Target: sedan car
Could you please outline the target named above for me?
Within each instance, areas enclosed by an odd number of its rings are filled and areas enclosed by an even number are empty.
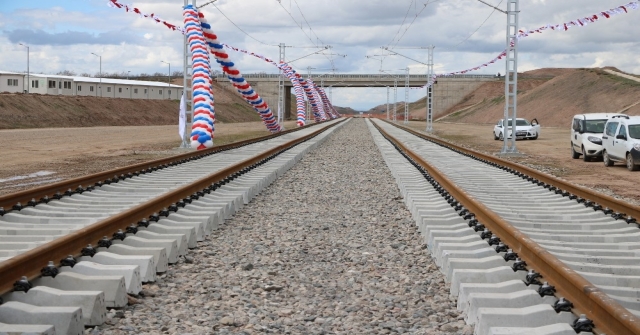
[[[516,139],[529,139],[536,140],[540,133],[540,126],[537,120],[533,119],[530,123],[527,119],[517,118],[516,121]],[[504,119],[500,119],[494,127],[493,134],[495,140],[503,140],[505,132],[507,134],[507,138],[511,138],[512,126],[512,120],[508,119],[506,123]],[[505,125],[506,127],[506,132],[505,129]]]

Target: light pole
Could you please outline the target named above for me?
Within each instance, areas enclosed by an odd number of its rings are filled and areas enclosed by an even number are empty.
[[[169,62],[161,61],[161,63],[169,64],[168,65],[169,69],[168,78],[168,84],[169,90],[168,88],[169,95],[169,99],[171,99],[170,94],[171,77],[170,64]]]
[[[131,71],[127,71],[127,80],[129,80],[129,75]]]
[[[99,57],[100,62],[99,73],[99,83],[100,95],[102,98],[102,94],[101,79],[102,75],[101,74],[101,55],[98,55],[92,52],[91,54],[95,55],[95,56]]]
[[[29,46],[21,43],[18,44],[21,45],[27,48],[27,93],[30,93],[30,77],[29,72],[30,74],[29,67]]]

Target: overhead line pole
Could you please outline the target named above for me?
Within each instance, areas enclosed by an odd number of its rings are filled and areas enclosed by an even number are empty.
[[[284,113],[285,104],[284,103],[285,90],[284,79],[285,75],[283,69],[279,69],[280,73],[278,85],[278,101],[277,120],[278,124],[283,125]],[[285,62],[285,53],[286,45],[283,43],[279,43],[279,60],[281,64]]]
[[[518,41],[517,37],[519,21],[519,0],[508,0],[507,5],[507,35],[506,39],[507,46],[506,65],[505,88],[505,102],[503,127],[504,131],[503,136],[503,147],[500,154],[507,155],[517,155],[518,153],[516,146],[516,129],[517,107],[517,90],[518,78],[517,69],[518,47],[517,49]],[[507,128],[509,119],[511,119],[511,137],[509,140]]]
[[[193,121],[193,93],[191,77],[192,68],[191,59],[191,55],[186,34],[183,37],[183,94],[186,108],[185,109],[186,116],[184,132],[180,148],[190,148],[189,140],[190,136],[189,130]],[[184,6],[186,7],[190,1],[193,6],[196,7],[196,0],[184,0]],[[202,6],[205,6],[210,3],[207,3]]]
[[[409,75],[410,69],[408,66],[406,69],[405,87],[405,91],[404,116],[404,124],[408,124],[409,120],[409,91],[410,79]]]
[[[434,74],[434,64],[433,55],[435,46],[429,46],[428,59],[428,65],[427,63],[428,71],[428,84],[426,95],[427,95],[426,104],[426,133],[433,133],[433,88],[434,82],[433,78]]]

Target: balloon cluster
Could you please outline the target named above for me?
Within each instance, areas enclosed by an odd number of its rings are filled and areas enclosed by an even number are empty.
[[[193,104],[194,111],[193,118],[192,131],[190,137],[192,147],[200,150],[213,147],[213,143],[212,139],[214,131],[215,113],[210,61],[208,49],[204,37],[197,10],[193,5],[189,5],[184,8],[183,14],[185,26],[185,32],[190,50],[192,55],[192,70]]]
[[[203,14],[199,12],[199,18],[207,45],[211,48],[212,53],[231,83],[248,103],[258,112],[268,130],[272,132],[278,132],[282,130],[276,118],[271,111],[268,105],[243,77],[240,71],[236,68],[234,63],[230,59],[222,44],[218,41],[218,37],[213,31],[210,24],[206,20]]]
[[[292,69],[291,66],[286,63],[280,63],[278,66],[283,72],[286,77],[291,81],[293,85],[296,98],[297,113],[296,116],[297,121],[297,125],[301,127],[306,124],[306,111],[304,101],[304,90],[297,78],[295,70]]]

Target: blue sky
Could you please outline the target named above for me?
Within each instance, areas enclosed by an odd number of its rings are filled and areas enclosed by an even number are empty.
[[[435,45],[435,68],[437,73],[460,70],[479,65],[495,57],[505,46],[505,15],[475,0],[322,0],[219,0],[203,10],[222,42],[276,59],[278,55],[277,43],[287,43],[287,61],[312,53],[316,45],[332,45],[331,54],[313,55],[292,63],[295,69],[304,73],[309,66],[317,76],[335,69],[339,73],[379,73],[380,69],[401,73],[400,69],[409,67],[412,73],[426,73],[426,68],[422,64],[399,56],[378,57],[382,47],[396,47],[395,51],[420,62],[427,62],[426,50],[413,48]],[[91,52],[102,55],[102,72],[167,73],[167,65],[160,61],[170,62],[172,71],[182,67],[182,36],[148,19],[107,6],[107,0],[30,0],[18,1],[0,0],[0,70],[26,72],[26,49],[17,43],[30,45],[30,68],[32,72],[55,73],[63,70],[94,74],[98,72],[99,61]],[[639,54],[640,50],[640,9],[584,27],[571,29],[567,32],[548,32],[521,40],[519,71],[547,67],[581,67],[614,66],[631,73],[640,74]],[[631,0],[521,0],[521,28],[536,28],[545,24],[561,23],[624,4]],[[344,89],[333,89],[334,104],[359,109],[367,109],[386,101],[386,88]],[[146,13],[153,13],[170,22],[182,25],[181,7],[183,0],[121,1],[139,8]],[[275,67],[247,55],[230,52],[242,73],[262,72],[275,73]],[[497,63],[477,73],[504,73],[504,62]],[[486,0],[504,10],[506,0]],[[419,90],[411,90],[411,101],[425,94]],[[397,96],[404,100],[404,92],[400,89]]]

